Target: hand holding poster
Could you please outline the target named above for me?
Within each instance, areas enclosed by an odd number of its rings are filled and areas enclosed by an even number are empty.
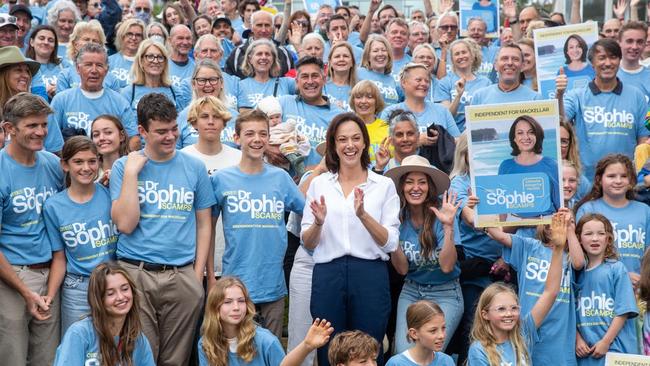
[[[479,203],[476,208],[475,226],[480,227],[550,224],[551,216],[562,204],[561,170],[557,160],[560,156],[559,132],[559,117],[557,100],[547,100],[504,104],[468,106],[466,110],[467,127],[469,131],[468,145],[472,190],[473,194],[479,198]]]
[[[499,0],[460,0],[459,4],[461,36],[466,38],[468,35],[468,22],[473,18],[482,18],[486,24],[486,36],[490,38],[498,38],[499,22]]]
[[[596,21],[550,28],[536,29],[533,33],[534,38],[537,76],[540,93],[545,98],[555,98],[555,79],[561,67],[568,79],[567,90],[583,87],[593,79],[595,73],[587,58],[588,50],[594,42],[598,40],[598,31]]]

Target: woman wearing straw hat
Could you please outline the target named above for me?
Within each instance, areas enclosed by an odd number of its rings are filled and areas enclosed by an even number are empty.
[[[9,46],[0,48],[0,105],[4,105],[11,97],[21,92],[29,92],[32,79],[32,76],[38,72],[40,65],[39,63],[25,58],[18,47],[12,46]],[[44,97],[47,101],[47,96],[43,87],[41,93],[34,93]]]
[[[460,269],[458,265],[455,246],[460,244],[460,237],[457,229],[456,214],[460,204],[455,193],[447,191],[451,181],[446,174],[431,165],[426,158],[416,155],[412,155],[403,159],[401,165],[387,171],[385,175],[394,181],[400,201],[400,244],[391,257],[391,262],[399,274],[406,275],[405,282],[399,297],[397,308],[396,339],[396,352],[400,353],[411,347],[406,340],[408,330],[406,324],[406,312],[409,305],[419,300],[433,300],[443,309],[447,331],[445,342],[446,346],[458,325],[463,312],[463,299],[459,281]],[[442,194],[442,199],[437,198]]]

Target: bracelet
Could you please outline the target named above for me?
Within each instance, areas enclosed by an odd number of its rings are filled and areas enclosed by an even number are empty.
[[[320,223],[320,224],[315,221],[314,220],[314,224],[319,227],[322,227],[323,225],[323,223]]]

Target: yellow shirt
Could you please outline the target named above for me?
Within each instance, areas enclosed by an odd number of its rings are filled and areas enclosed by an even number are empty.
[[[381,119],[377,118],[373,123],[366,125],[369,134],[370,142],[369,152],[371,163],[375,163],[375,154],[378,150],[383,140],[389,136],[389,124]],[[391,145],[391,152],[393,150]]]

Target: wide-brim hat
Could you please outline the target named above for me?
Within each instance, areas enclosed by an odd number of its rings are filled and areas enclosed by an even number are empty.
[[[412,155],[403,159],[400,166],[389,169],[384,175],[392,179],[397,187],[399,184],[401,177],[412,172],[420,172],[426,174],[431,178],[437,194],[441,194],[449,188],[450,184],[450,179],[448,175],[430,164],[426,158],[418,155]]]
[[[15,46],[0,47],[0,69],[12,65],[24,63],[29,67],[32,76],[36,74],[40,67],[40,63],[24,57],[19,48]]]

